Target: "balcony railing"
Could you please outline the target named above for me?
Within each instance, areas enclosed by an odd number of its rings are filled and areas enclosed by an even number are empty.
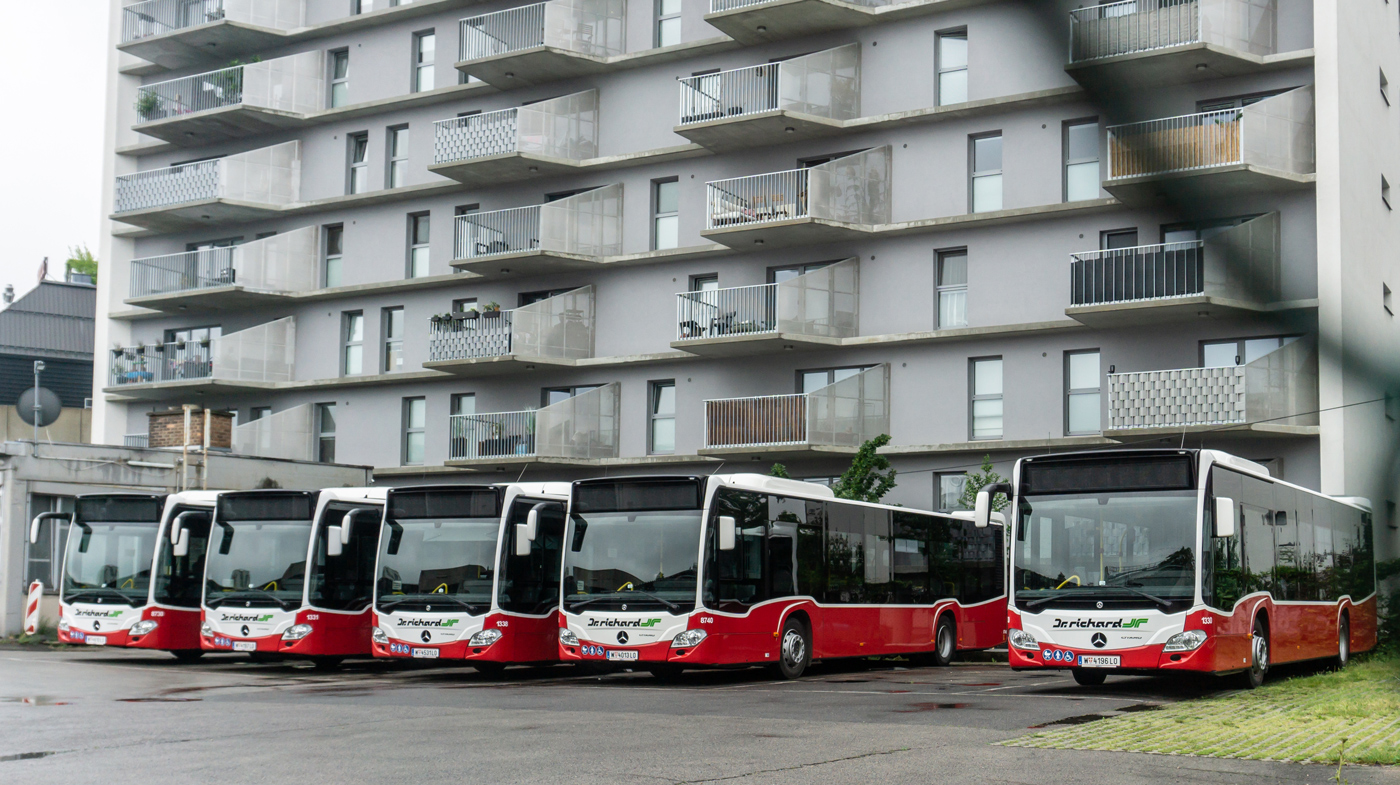
[[[859,116],[860,80],[860,52],[858,43],[843,46],[780,62],[752,66],[680,79],[680,124],[696,123],[780,110],[802,113],[838,120],[850,119]]]
[[[149,448],[149,433],[143,433],[141,434],[125,434],[123,437],[123,446],[131,448]]]
[[[709,0],[709,14],[717,13],[767,4],[775,0]],[[900,0],[840,0],[847,4],[874,8],[894,4]]]
[[[429,359],[433,361],[467,360],[514,355],[562,360],[586,358],[593,356],[595,332],[594,288],[590,285],[506,312],[470,312],[443,317],[434,317],[430,326]]]
[[[530,457],[586,460],[618,457],[619,389],[618,383],[610,383],[575,396],[567,400],[535,410],[486,414],[454,415],[450,417],[449,460],[471,460],[516,457]]]
[[[891,148],[884,146],[840,158],[809,168],[716,181],[707,183],[707,230],[721,229],[808,217],[853,224],[877,224],[890,222]]]
[[[297,140],[225,157],[118,176],[115,191],[115,212],[120,213],[214,199],[228,199],[272,205],[281,205],[299,200],[300,189],[300,146]]]
[[[889,432],[889,365],[878,365],[807,394],[705,400],[706,448],[792,446],[818,446],[857,447],[872,438]]]
[[[711,291],[677,293],[677,341],[733,336],[772,334],[794,334],[841,338],[858,334],[859,264],[858,259],[849,259],[778,283],[720,289]]]
[[[552,0],[547,2],[513,8],[463,19],[459,23],[459,61],[471,61],[546,46],[601,57],[622,54],[625,50],[625,0]]]
[[[235,453],[262,457],[309,461],[314,459],[313,446],[314,409],[312,404],[302,404],[234,427],[232,433],[232,448]]]
[[[265,382],[290,381],[293,377],[295,323],[291,316],[201,342],[193,341],[135,345],[112,350],[109,371],[109,386],[208,379],[232,381]]]
[[[1125,0],[1120,2],[1095,5],[1071,10],[1070,59],[1072,63],[1197,43],[1206,43],[1258,55],[1267,55],[1276,52],[1276,0]]]
[[[514,153],[525,153],[577,160],[597,156],[597,90],[589,90],[525,106],[438,121],[434,127],[434,164],[440,164]]]
[[[457,216],[455,230],[455,259],[462,260],[484,258],[513,253],[541,251],[593,256],[615,255],[621,252],[622,186],[615,183],[545,204]]]
[[[141,122],[147,122],[239,105],[286,112],[307,113],[320,110],[324,106],[323,57],[318,51],[243,65],[143,86],[137,92],[136,110]]]
[[[126,5],[122,10],[122,42],[127,43],[174,32],[183,29],[225,20],[284,31],[303,27],[305,19],[304,0],[144,0]]]
[[[247,289],[278,292],[308,291],[317,287],[317,251],[319,228],[304,227],[293,231],[231,247],[211,248],[134,260],[131,264],[130,298],[236,285]]]

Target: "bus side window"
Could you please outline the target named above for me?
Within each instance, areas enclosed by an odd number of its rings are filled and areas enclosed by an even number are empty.
[[[713,575],[717,585],[717,611],[742,612],[747,606],[763,601],[767,594],[764,579],[765,536],[768,525],[768,496],[751,492],[722,489],[716,496],[716,515],[732,515],[736,520],[736,544],[734,550],[714,550],[715,568]]]
[[[893,576],[895,587],[894,602],[898,604],[927,604],[931,602],[930,531],[942,523],[941,519],[909,512],[896,511],[893,515]]]
[[[824,601],[833,604],[856,604],[865,602],[865,519],[860,508],[841,504],[827,504],[827,531],[826,550],[827,584]]]
[[[1246,475],[1243,479],[1243,503],[1239,505],[1240,512],[1244,568],[1247,579],[1244,589],[1246,594],[1261,591],[1274,593],[1275,555],[1275,531],[1272,512],[1273,488],[1271,483]]]
[[[1300,562],[1298,507],[1297,493],[1290,486],[1275,484],[1273,490],[1273,528],[1275,552],[1275,563],[1273,583],[1276,599],[1294,601],[1302,599],[1299,592],[1304,583],[1302,576],[1304,562]]]
[[[809,596],[819,600],[823,599],[826,584],[825,551],[826,504],[819,501],[806,501],[805,506],[805,515],[803,523],[798,527],[796,548],[797,578],[797,594],[803,596]]]
[[[1205,602],[1211,606],[1229,612],[1243,595],[1246,582],[1241,558],[1240,534],[1225,538],[1209,536],[1215,534],[1213,529],[1206,533],[1205,547],[1209,548],[1211,563],[1208,582],[1202,587]],[[1215,466],[1211,474],[1212,498],[1230,498],[1235,500],[1237,510],[1242,509],[1243,493],[1243,475]]]
[[[527,522],[529,512],[539,501],[524,499],[513,503],[501,553],[501,578],[499,582],[497,602],[504,611],[532,614],[546,613],[557,604],[564,528],[564,510],[559,503],[549,503],[539,512],[537,532],[528,556],[515,556],[516,525]]]
[[[776,496],[768,496],[768,536],[766,550],[769,599],[791,596],[798,593],[795,586],[797,569],[795,543],[799,527],[804,523],[806,502],[802,500]]]

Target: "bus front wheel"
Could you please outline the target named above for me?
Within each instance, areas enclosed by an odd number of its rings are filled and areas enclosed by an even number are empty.
[[[1338,642],[1338,653],[1336,659],[1336,667],[1343,670],[1348,664],[1350,656],[1350,646],[1349,617],[1343,613],[1339,621]]]
[[[1260,687],[1264,683],[1270,664],[1270,646],[1268,634],[1268,626],[1262,617],[1255,617],[1251,639],[1251,660],[1250,667],[1243,673],[1242,686],[1248,689],[1254,689]]]
[[[201,658],[206,653],[202,650],[177,650],[170,653],[180,662],[185,663],[195,662]]]
[[[810,634],[805,624],[795,617],[790,617],[785,621],[780,638],[779,661],[775,669],[777,675],[790,680],[799,678],[811,662],[811,647]]]
[[[472,663],[472,667],[479,673],[484,676],[492,678],[500,677],[504,672],[506,668],[506,664],[501,662],[489,661],[478,661]]]
[[[1088,669],[1076,668],[1072,670],[1072,675],[1076,683],[1082,686],[1099,686],[1105,683],[1107,674],[1101,670],[1094,670]]]
[[[932,660],[935,666],[947,666],[951,664],[956,650],[956,635],[954,623],[950,617],[946,615],[940,618],[934,637],[935,647]]]

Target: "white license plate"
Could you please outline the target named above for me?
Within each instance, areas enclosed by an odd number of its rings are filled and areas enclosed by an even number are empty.
[[[439,650],[435,648],[413,648],[410,655],[415,658],[435,659],[439,657]]]
[[[606,658],[611,661],[637,661],[639,658],[639,652],[634,650],[609,650],[606,654]]]
[[[96,646],[106,645],[108,639],[104,636],[87,635],[84,642],[88,645],[98,645]]]
[[[249,652],[256,651],[257,645],[255,641],[234,641],[232,645],[233,651],[244,652]]]
[[[1120,667],[1121,658],[1118,656],[1103,656],[1081,655],[1078,663],[1080,667],[1090,667],[1113,668]]]

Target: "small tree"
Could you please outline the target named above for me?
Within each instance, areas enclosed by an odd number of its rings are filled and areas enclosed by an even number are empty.
[[[989,455],[984,455],[984,459],[980,472],[968,473],[962,494],[959,499],[959,504],[967,509],[975,509],[977,494],[988,485],[1007,481],[995,472]],[[1005,494],[999,493],[992,499],[992,511],[1001,511],[1009,504],[1009,500]]]
[[[792,479],[791,476],[784,465],[780,463],[774,463],[770,469],[769,476],[785,479]]]
[[[71,273],[90,275],[93,283],[97,283],[98,262],[90,250],[84,245],[80,245],[69,248],[69,257],[66,263],[66,270]]]
[[[892,469],[888,458],[877,453],[878,448],[888,444],[891,439],[889,435],[883,434],[863,443],[853,458],[851,465],[832,486],[833,493],[839,498],[876,503],[895,487],[896,472]]]

